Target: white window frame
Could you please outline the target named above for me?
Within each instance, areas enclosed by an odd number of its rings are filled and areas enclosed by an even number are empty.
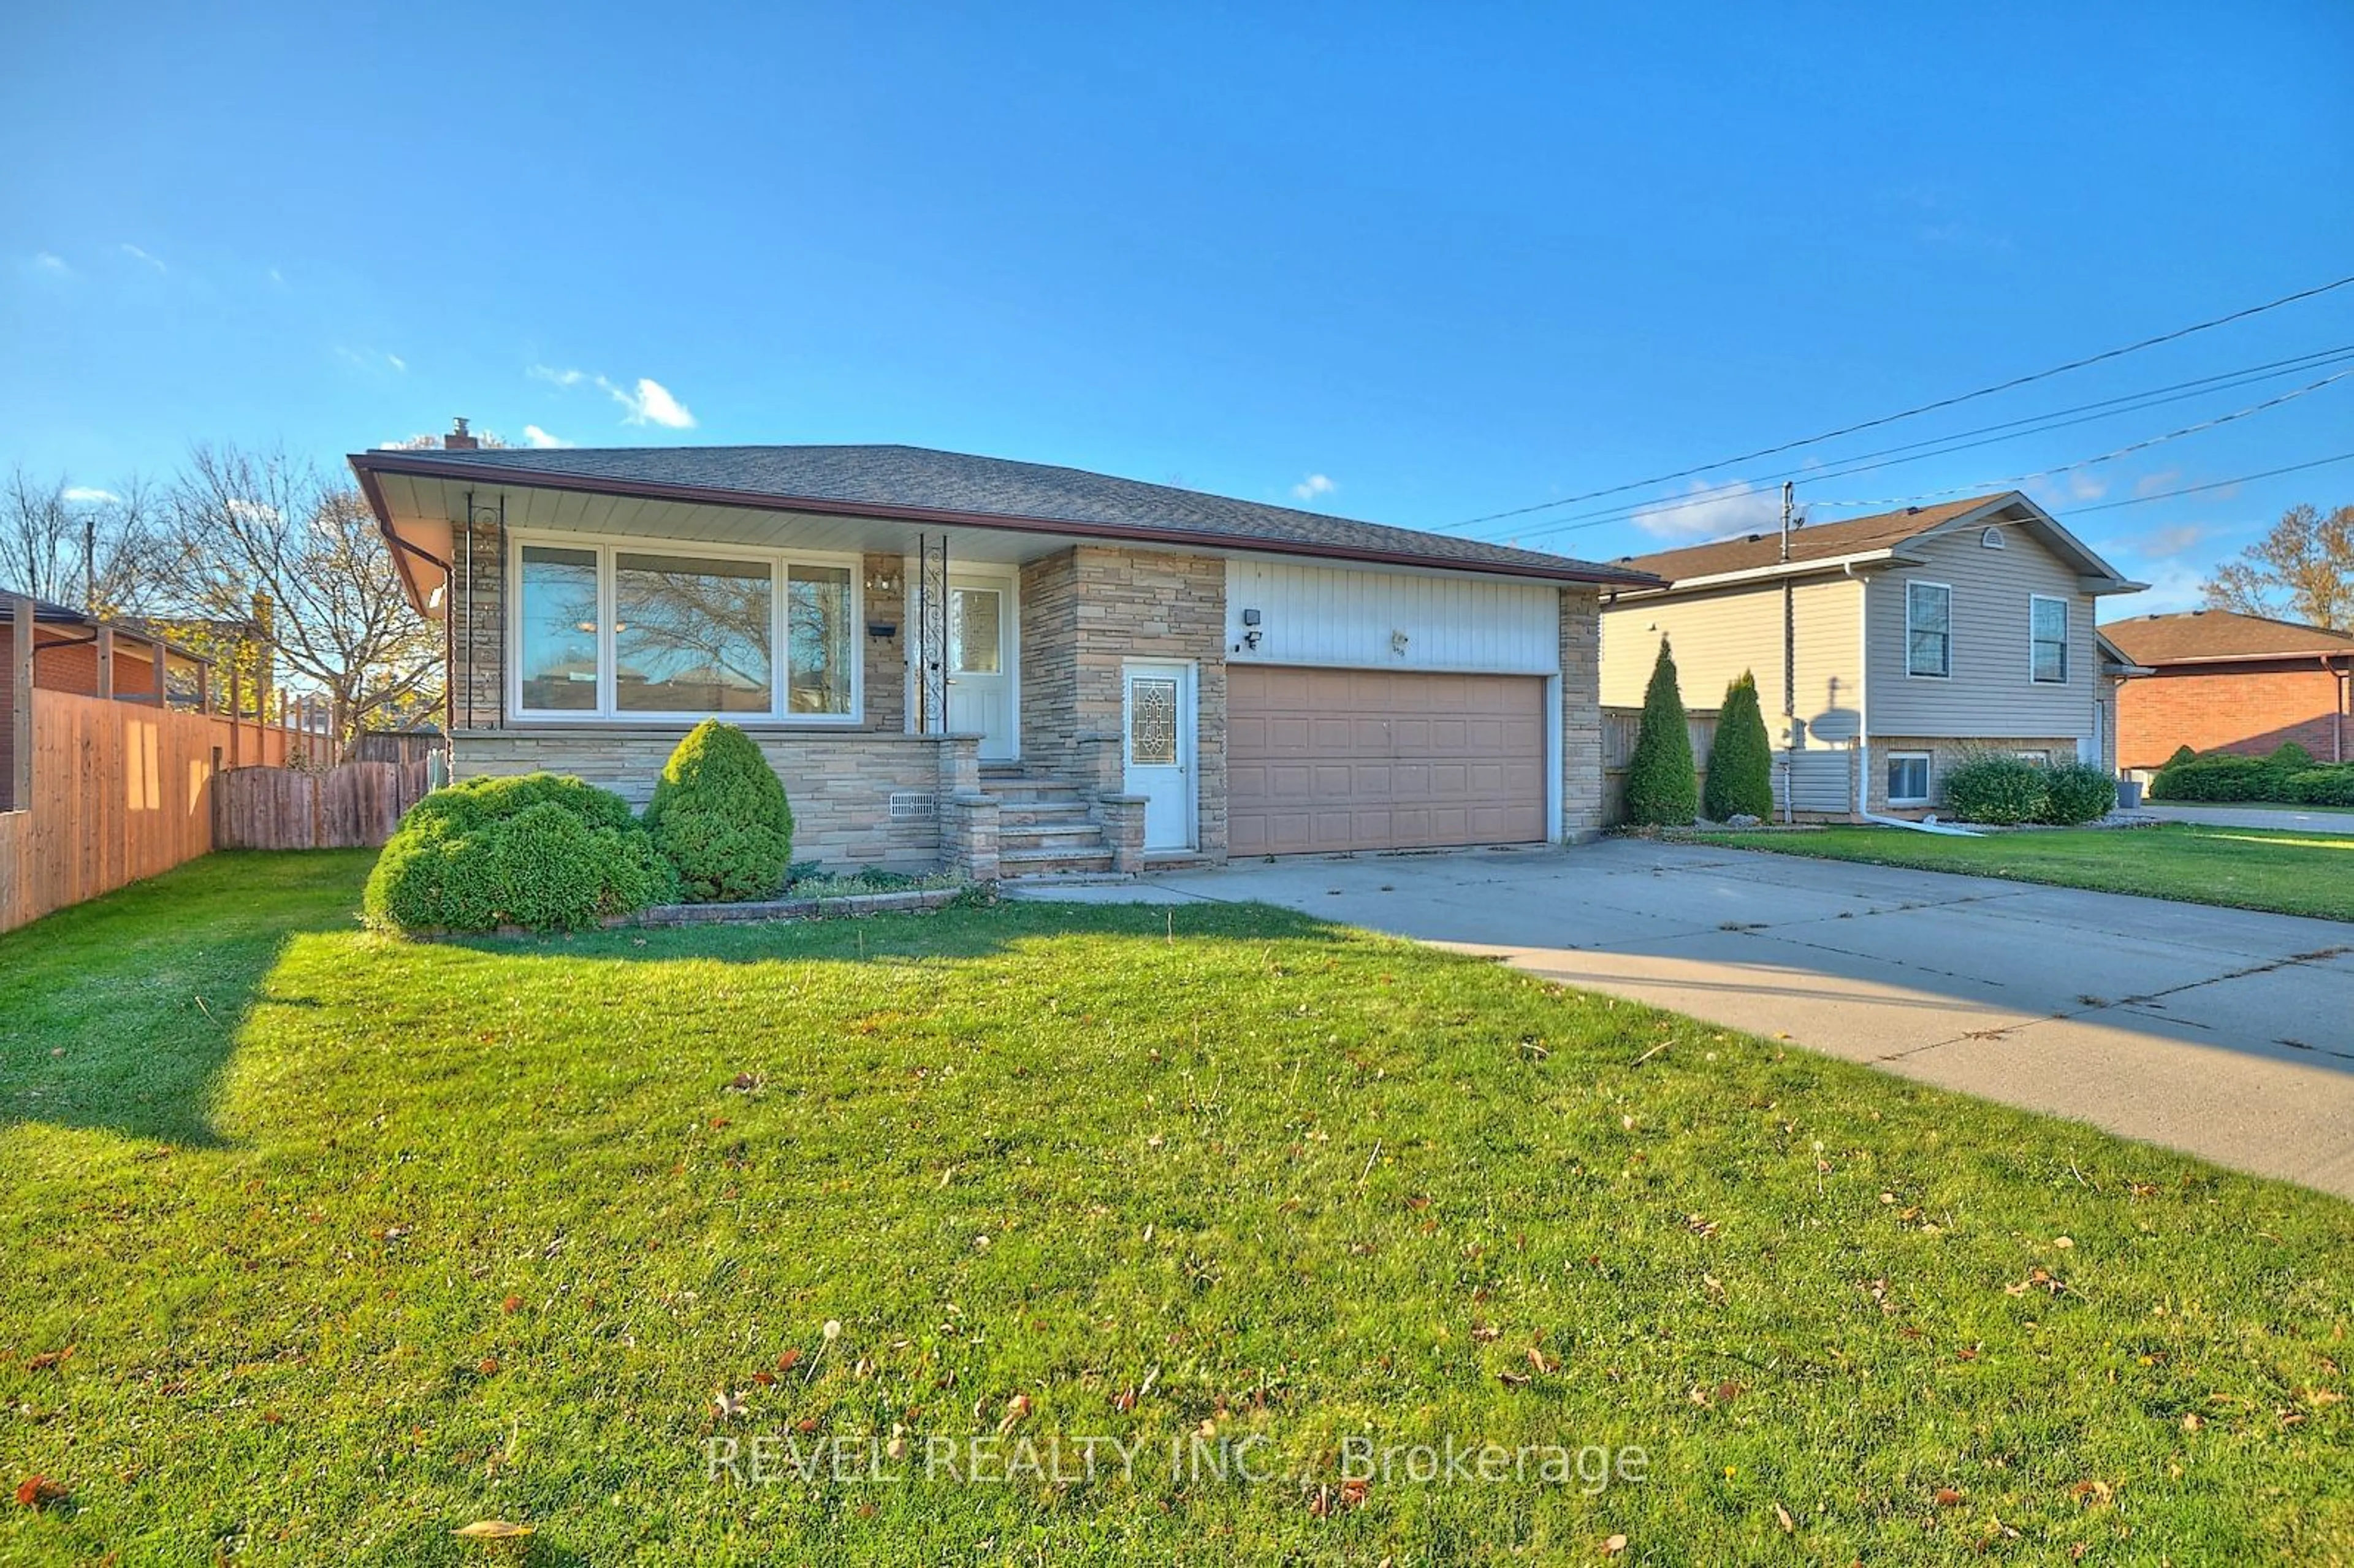
[[[1951,584],[1918,579],[1906,579],[1903,584],[1904,628],[1903,656],[1907,678],[1914,679],[1951,680],[1957,658],[1955,621],[1955,591]],[[1939,589],[1946,595],[1946,670],[1942,673],[1919,672],[1913,668],[1912,650],[1914,627],[1913,596],[1914,588]]]
[[[858,639],[864,625],[863,556],[852,553],[765,549],[676,538],[511,529],[506,556],[507,586],[504,622],[507,653],[504,681],[509,722],[520,726],[670,726],[712,717],[749,727],[859,728],[864,725],[864,648]],[[616,556],[620,554],[654,554],[686,558],[761,563],[770,567],[770,706],[764,712],[620,710],[617,705],[615,641]],[[523,703],[524,676],[522,639],[523,551],[532,546],[593,551],[598,558],[597,706],[590,710],[527,709]],[[789,569],[794,566],[849,569],[850,706],[846,715],[796,714],[790,710]]]
[[[1900,750],[1884,753],[1884,761],[1888,766],[1918,759],[1922,766],[1923,789],[1919,796],[1898,796],[1891,789],[1886,802],[1891,806],[1921,806],[1932,803],[1934,789],[1934,754],[1928,751],[1914,750]]]
[[[2073,634],[2073,616],[2070,600],[2064,596],[2031,593],[2030,598],[2028,674],[2031,684],[2065,686],[2071,683],[2073,675],[2070,644]],[[2061,656],[2061,674],[2056,681],[2036,675],[2035,653],[2038,643],[2035,623],[2036,606],[2046,602],[2060,605],[2062,612],[2062,634],[2059,644]]]

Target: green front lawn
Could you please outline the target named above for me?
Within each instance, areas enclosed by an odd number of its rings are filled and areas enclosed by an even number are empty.
[[[1880,826],[1839,826],[1797,832],[1694,833],[1692,841],[1731,847],[1998,877],[2354,922],[2354,837],[2168,822],[2149,828],[2021,831],[1967,839]]]
[[[534,1525],[538,1563],[1597,1562],[1690,1563],[2325,1561],[2354,1539],[2354,1410],[2348,1405],[2354,1211],[2339,1202],[1448,955],[1260,907],[1101,908],[1034,905],[838,923],[433,947],[361,934],[349,919],[364,856],[220,856],[0,940],[0,1477],[68,1489],[40,1510],[0,1501],[0,1561],[435,1563],[485,1560],[451,1530],[493,1516]],[[1416,1479],[1407,1455],[1362,1489],[1337,1486],[1347,1443],[1511,1449],[1522,1476]],[[821,1474],[750,1485],[756,1436],[777,1471],[820,1454]],[[708,1475],[714,1437],[735,1440],[740,1486]],[[1110,1441],[1147,1445],[1124,1474]]]

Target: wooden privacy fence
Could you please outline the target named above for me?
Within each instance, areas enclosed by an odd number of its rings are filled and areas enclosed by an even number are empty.
[[[1603,824],[1613,825],[1625,821],[1625,790],[1627,777],[1640,727],[1639,708],[1604,708],[1602,714]],[[1687,728],[1701,782],[1704,783],[1717,721],[1713,712],[1687,710]]]
[[[0,818],[0,931],[180,864],[214,849],[215,786],[218,773],[239,760],[282,763],[324,739],[249,721],[33,688],[21,729],[27,754],[11,761],[25,797]]]
[[[317,773],[260,767],[228,770],[216,780],[215,847],[275,850],[379,846],[386,842],[402,815],[428,789],[428,762],[421,758],[416,762],[355,761]]]

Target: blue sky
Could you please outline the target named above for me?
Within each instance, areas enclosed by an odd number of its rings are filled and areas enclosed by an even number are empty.
[[[1577,494],[1869,418],[2354,273],[2354,5],[2305,4],[1857,8],[1436,6],[799,8],[502,5],[453,12],[349,7],[9,6],[0,37],[0,461],[100,488],[132,470],[167,470],[195,440],[277,440],[323,460],[468,417],[517,443],[900,441],[1057,462],[1422,527]],[[2354,501],[2354,464],[2072,518],[2072,510],[2354,450],[2354,377],[2246,418],[2026,488],[2159,590],[2134,610],[2189,603],[2199,575],[2297,500]],[[1799,455],[1821,465],[1857,452],[2354,344],[2354,287],[2160,349]],[[1801,482],[1815,515],[2046,470],[2297,390],[2344,364],[1854,477]],[[1768,462],[1711,471],[1706,483],[1760,478],[1758,499],[1542,534],[1597,506],[1565,506],[1472,531],[1606,557],[1747,525],[1771,509]]]

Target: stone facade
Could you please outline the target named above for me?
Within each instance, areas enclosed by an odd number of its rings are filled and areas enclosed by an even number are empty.
[[[795,819],[794,857],[848,871],[872,865],[915,874],[975,859],[974,845],[954,842],[958,832],[988,829],[987,858],[994,874],[994,818],[963,807],[978,790],[977,743],[971,738],[748,727],[785,784]],[[689,726],[677,724],[656,727],[544,726],[523,730],[461,732],[452,738],[456,777],[510,776],[542,770],[575,775],[619,793],[642,808],[670,754]]]
[[[1192,663],[1195,671],[1196,857],[1216,863],[1227,854],[1226,560],[1219,556],[1082,544],[1026,564],[1019,576],[1021,755],[1025,768],[1081,788],[1122,870],[1141,866],[1142,802],[1125,794],[1121,766],[1125,662],[1142,659]],[[747,725],[785,779],[797,817],[796,856],[839,865],[917,870],[944,864],[982,880],[996,874],[997,810],[981,787],[975,738],[907,736],[906,658],[916,630],[907,623],[906,563],[893,555],[864,557],[863,715],[858,728]],[[504,703],[504,546],[493,530],[472,538],[471,592],[462,567],[451,588],[454,748],[459,776],[517,774],[541,768],[578,774],[642,804],[686,725],[515,724]],[[1592,588],[1564,588],[1559,593],[1562,830],[1573,841],[1591,837],[1604,823],[1598,597]],[[868,634],[877,624],[896,628],[887,638]]]
[[[1025,764],[1077,784],[1099,797],[1122,792],[1123,663],[1131,659],[1193,662],[1196,669],[1197,853],[1207,858],[1224,859],[1226,842],[1225,605],[1225,564],[1222,557],[1082,546],[1025,566],[1022,577],[1023,753]],[[1118,827],[1119,813],[1102,801],[1096,819],[1108,830]]]
[[[1578,842],[1595,838],[1605,824],[1602,719],[1600,705],[1601,670],[1599,595],[1591,588],[1563,588],[1559,595],[1561,729],[1563,821],[1560,830],[1566,842]]]

